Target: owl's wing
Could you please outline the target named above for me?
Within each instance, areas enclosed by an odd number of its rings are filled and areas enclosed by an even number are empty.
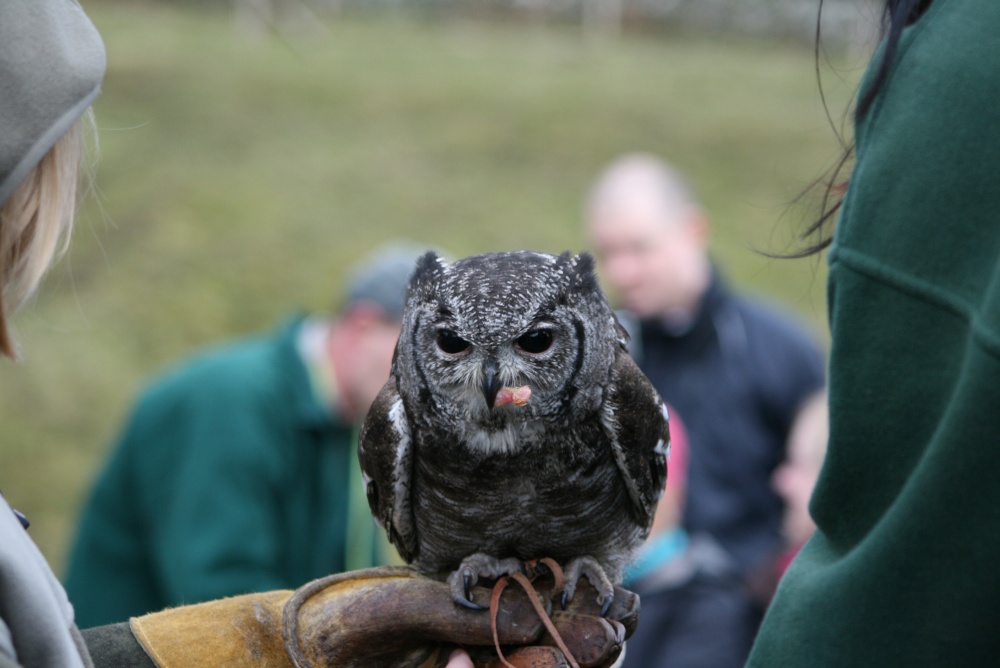
[[[397,388],[395,376],[390,376],[369,410],[360,431],[358,449],[358,454],[370,509],[377,522],[384,528],[390,540],[406,562],[411,562],[417,555],[417,541],[410,494],[412,475],[412,454],[409,421]]]
[[[667,476],[666,456],[669,445],[668,417],[665,405],[645,375],[641,372],[627,352],[618,349],[612,372],[612,391],[604,405],[604,422],[609,435],[617,464],[626,484],[635,518],[644,527],[651,526],[657,503],[662,496]]]

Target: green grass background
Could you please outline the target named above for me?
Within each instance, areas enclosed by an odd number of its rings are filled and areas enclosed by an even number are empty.
[[[58,571],[62,567],[81,501],[143,378],[199,345],[267,327],[293,308],[329,309],[348,264],[379,242],[398,235],[443,248],[455,257],[490,250],[529,248],[555,252],[585,248],[579,221],[580,202],[597,170],[621,152],[640,149],[663,154],[689,173],[714,222],[713,251],[733,283],[784,301],[824,338],[824,267],[817,261],[769,260],[754,249],[784,250],[800,216],[788,203],[840,153],[818,94],[812,49],[799,45],[663,34],[599,41],[584,39],[576,27],[423,20],[388,15],[337,17],[313,35],[253,38],[235,29],[229,13],[141,2],[86,4],[107,43],[110,67],[96,108],[100,145],[95,194],[84,207],[70,252],[50,276],[39,295],[15,320],[25,362],[0,364],[0,485],[11,503],[33,519],[32,535]],[[845,108],[864,55],[849,55],[823,77],[834,115]]]

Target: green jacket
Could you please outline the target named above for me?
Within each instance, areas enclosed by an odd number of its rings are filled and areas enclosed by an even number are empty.
[[[155,381],[140,398],[83,512],[77,540],[70,557],[66,586],[80,628],[116,622],[168,606],[188,604],[240,593],[297,587],[312,579],[345,569],[351,469],[358,466],[352,425],[338,424],[315,398],[295,340],[300,322],[291,322],[272,336],[253,338],[207,351]],[[357,502],[368,508],[362,492]]]
[[[751,666],[1000,666],[1000,232],[1000,4],[992,0],[937,0],[917,23],[906,30],[890,76],[869,112],[856,123],[857,159],[830,255],[829,306],[831,325],[829,454],[810,507],[820,529],[790,568],[769,611],[751,657]]]

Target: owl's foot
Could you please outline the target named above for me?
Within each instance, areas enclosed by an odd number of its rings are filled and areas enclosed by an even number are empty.
[[[614,586],[601,565],[591,557],[579,557],[571,560],[564,569],[565,583],[561,599],[561,606],[565,610],[567,605],[574,597],[580,576],[586,576],[590,583],[598,592],[597,602],[601,605],[601,617],[606,616],[614,600]]]
[[[524,568],[522,562],[516,558],[499,559],[483,553],[475,553],[465,558],[457,569],[448,576],[447,581],[451,588],[452,597],[455,603],[471,609],[480,610],[488,609],[488,606],[477,603],[472,600],[471,591],[480,579],[495,580],[505,575],[511,575],[516,572],[523,572]]]

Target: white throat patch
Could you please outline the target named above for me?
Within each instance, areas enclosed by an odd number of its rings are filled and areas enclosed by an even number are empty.
[[[472,425],[467,428],[465,443],[470,449],[486,454],[514,454],[521,450],[528,441],[534,441],[533,437],[541,431],[541,424],[533,422],[524,422],[508,423],[504,428],[492,431]]]

